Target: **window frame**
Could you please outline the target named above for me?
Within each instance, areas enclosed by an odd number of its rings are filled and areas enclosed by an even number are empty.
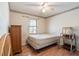
[[[30,26],[30,20],[29,23],[29,34],[36,34],[37,32],[37,19],[29,19],[31,20],[35,20],[36,24],[36,26]],[[36,27],[36,33],[32,33],[34,32],[30,33],[30,27]]]

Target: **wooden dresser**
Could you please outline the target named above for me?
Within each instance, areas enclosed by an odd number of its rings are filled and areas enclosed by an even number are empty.
[[[13,55],[17,54],[15,53],[20,53],[22,51],[21,42],[21,25],[11,25],[10,32],[11,38],[12,50]]]

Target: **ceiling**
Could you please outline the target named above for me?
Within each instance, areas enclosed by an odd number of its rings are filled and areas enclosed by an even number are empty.
[[[46,11],[44,14],[41,10],[41,5],[40,7],[41,2],[11,2],[9,3],[10,7],[10,10],[19,12],[24,13],[31,15],[43,17],[49,17],[59,13],[62,13],[63,12],[71,9],[79,6],[79,2],[47,2]]]

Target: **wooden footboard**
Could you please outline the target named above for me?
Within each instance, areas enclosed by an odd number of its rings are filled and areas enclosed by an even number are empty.
[[[8,56],[12,55],[11,47],[10,36],[9,34],[7,34],[3,35],[0,39],[0,56]]]

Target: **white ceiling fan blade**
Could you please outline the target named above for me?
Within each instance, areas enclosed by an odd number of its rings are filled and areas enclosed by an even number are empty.
[[[26,6],[42,6],[38,3],[25,3]]]

